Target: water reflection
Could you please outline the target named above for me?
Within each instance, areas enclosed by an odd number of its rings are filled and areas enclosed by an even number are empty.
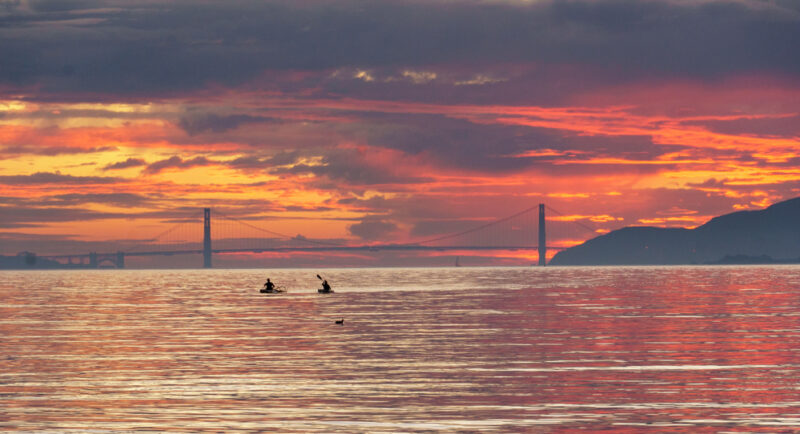
[[[480,268],[331,270],[325,273],[338,293],[324,296],[316,294],[317,280],[307,270],[271,270],[273,281],[289,286],[289,294],[259,295],[263,270],[3,272],[0,287],[0,430],[138,430],[407,431],[630,429],[649,427],[670,431],[723,430],[764,431],[785,430],[800,426],[799,366],[800,320],[797,310],[800,267]]]

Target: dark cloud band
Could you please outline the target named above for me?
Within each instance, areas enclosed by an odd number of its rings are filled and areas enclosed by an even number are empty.
[[[800,72],[800,57],[794,55],[800,35],[800,5],[796,2],[701,1],[692,2],[621,0],[596,1],[586,0],[527,2],[523,3],[468,1],[447,2],[347,0],[315,3],[314,7],[295,2],[203,2],[180,0],[163,3],[87,0],[78,2],[6,2],[0,10],[0,58],[4,59],[0,72],[0,83],[13,86],[34,86],[46,93],[63,95],[78,92],[156,96],[160,92],[178,93],[217,83],[234,87],[274,70],[335,70],[341,68],[409,67],[449,64],[481,66],[505,63],[578,64],[600,68],[610,65],[630,76],[675,75],[706,77],[749,71],[769,71],[792,75]],[[236,119],[222,121],[223,128]]]

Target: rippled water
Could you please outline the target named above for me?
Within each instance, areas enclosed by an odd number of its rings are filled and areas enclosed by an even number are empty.
[[[673,267],[374,269],[326,270],[323,275],[333,284],[336,294],[317,295],[315,270],[54,271],[0,273],[0,430],[257,430],[287,432],[528,431],[590,430],[721,431],[774,431],[800,429],[800,266],[764,267]],[[287,294],[261,294],[257,291],[267,276],[290,289]]]

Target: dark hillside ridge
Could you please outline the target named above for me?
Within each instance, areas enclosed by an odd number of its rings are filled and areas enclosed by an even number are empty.
[[[550,262],[551,265],[655,265],[723,263],[765,263],[769,259],[772,263],[800,262],[800,198],[794,198],[757,211],[741,211],[716,217],[694,229],[643,227],[626,227],[595,238],[556,254]]]

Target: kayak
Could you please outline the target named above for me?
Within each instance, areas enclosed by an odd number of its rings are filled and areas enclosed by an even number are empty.
[[[318,293],[334,293],[334,292],[331,288],[331,290],[318,289]]]
[[[285,291],[278,289],[269,290],[267,289],[260,289],[260,293],[281,293]]]

